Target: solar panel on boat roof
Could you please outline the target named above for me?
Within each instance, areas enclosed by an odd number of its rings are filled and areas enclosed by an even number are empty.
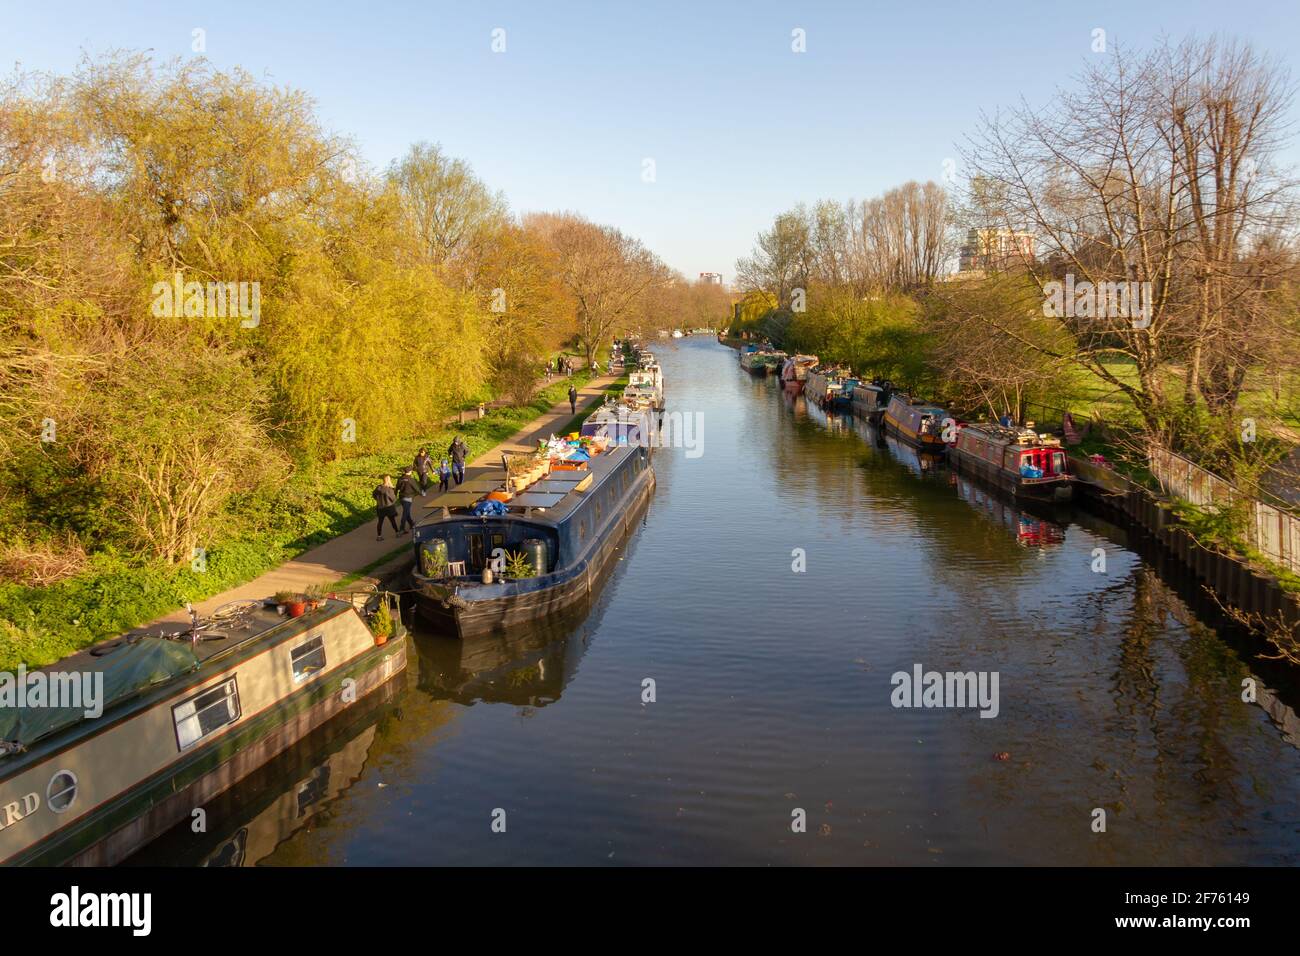
[[[523,507],[546,508],[553,507],[565,498],[565,493],[554,493],[534,492],[530,490],[517,495],[507,504],[511,507]]]
[[[571,480],[562,480],[544,479],[525,489],[526,493],[535,492],[553,494],[566,494],[574,489],[582,478]],[[583,473],[584,478],[586,473]]]

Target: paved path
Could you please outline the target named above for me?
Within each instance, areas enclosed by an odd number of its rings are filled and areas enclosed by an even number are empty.
[[[387,524],[383,542],[376,540],[374,520],[326,542],[244,584],[208,599],[196,606],[201,615],[229,601],[267,598],[282,590],[300,591],[313,584],[327,585],[370,566],[397,550],[402,551],[368,574],[378,576],[409,561],[409,534],[397,538]],[[469,463],[466,472],[466,480],[478,477],[504,477],[501,461],[502,453],[534,450],[539,440],[548,437],[574,417],[566,398],[521,430]],[[606,375],[591,380],[579,390],[578,407],[580,411],[602,400],[605,389],[616,380],[616,376]],[[415,502],[413,509],[417,522],[427,514],[426,506],[437,504],[439,494],[436,490]],[[182,608],[152,623],[188,621],[188,616]]]

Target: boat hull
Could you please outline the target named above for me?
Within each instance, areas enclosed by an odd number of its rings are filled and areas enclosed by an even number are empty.
[[[956,448],[949,450],[949,462],[958,470],[1006,492],[1021,500],[1045,502],[1069,502],[1073,496],[1073,485],[1069,478],[1063,476],[1037,480],[1025,479],[978,457]]]
[[[949,448],[940,436],[927,435],[919,434],[903,426],[886,413],[882,417],[884,427],[887,432],[911,447],[935,455],[944,455]]]

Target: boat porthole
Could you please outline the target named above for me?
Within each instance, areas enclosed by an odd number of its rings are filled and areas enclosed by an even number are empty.
[[[54,813],[62,813],[69,809],[75,801],[78,791],[78,781],[76,775],[68,770],[60,770],[51,778],[46,790],[46,804]]]

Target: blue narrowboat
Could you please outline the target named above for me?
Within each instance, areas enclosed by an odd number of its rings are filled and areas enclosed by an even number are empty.
[[[506,501],[482,502],[483,488],[447,493],[434,506],[442,513],[418,525],[412,535],[416,561],[412,576],[416,609],[429,623],[460,637],[503,632],[508,628],[545,617],[592,596],[602,583],[619,549],[646,511],[656,483],[648,449],[636,431],[624,431],[607,450],[591,457],[584,468],[554,472]],[[528,561],[524,566],[517,559],[521,553]]]

